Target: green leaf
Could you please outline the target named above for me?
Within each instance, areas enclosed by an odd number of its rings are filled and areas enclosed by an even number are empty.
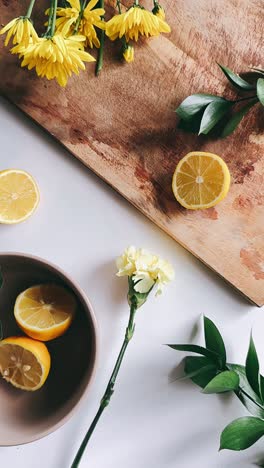
[[[264,80],[263,78],[259,78],[257,81],[257,95],[259,100],[264,107]]]
[[[261,399],[258,396],[252,389],[247,379],[246,375],[246,371],[245,367],[237,364],[226,364],[227,368],[236,372],[239,376],[240,382],[238,391],[235,392],[238,397],[242,403],[252,415],[264,419],[264,408],[262,405]]]
[[[206,357],[194,356],[189,356],[185,358],[185,365],[184,370],[186,375],[209,366],[212,364],[212,360]],[[194,375],[190,378],[192,382],[201,387],[204,388],[215,376],[218,370],[215,364],[213,364],[213,368],[198,374]]]
[[[222,138],[224,138],[228,136],[233,132],[250,109],[252,107],[259,101],[256,97],[255,99],[250,102],[230,118],[221,133]]]
[[[187,344],[169,344],[166,346],[168,346],[173,349],[180,351],[185,351],[194,353],[202,355],[207,357],[217,363],[219,362],[219,357],[216,353],[205,348],[197,345]]]
[[[259,440],[264,434],[264,421],[258,418],[250,416],[251,417],[244,417],[237,419],[228,425],[224,430],[221,435],[220,445],[220,449],[241,450],[247,449],[249,447]]]
[[[253,339],[251,334],[250,341],[248,352],[246,360],[246,375],[249,383],[252,388],[257,395],[260,396],[259,375],[259,363],[258,358]]]
[[[247,91],[254,90],[255,88],[255,86],[249,83],[243,79],[238,75],[228,68],[218,64],[221,69],[229,81],[237,88],[243,91]]]
[[[189,133],[193,133],[198,134],[203,113],[203,108],[202,111],[198,112],[198,113],[191,117],[187,120],[180,119],[178,126],[179,129]]]
[[[237,389],[239,385],[239,376],[233,371],[223,371],[214,377],[207,385],[203,390],[203,393],[209,394],[216,393],[223,393],[225,392],[237,390]]]
[[[176,110],[176,112],[181,119],[185,120],[189,120],[193,116],[203,109],[204,107],[213,102],[221,102],[226,100],[221,97],[213,95],[207,94],[193,94],[195,95],[188,96],[180,105]]]
[[[233,104],[233,102],[225,100],[224,100],[220,102],[212,102],[207,106],[205,110],[202,118],[200,127],[199,134],[208,134],[210,131],[222,118],[231,108]]]
[[[191,379],[204,373],[206,373],[211,370],[213,370],[215,369],[215,365],[211,363],[204,366],[198,368],[189,372],[185,372],[185,374],[184,376],[177,379],[178,380],[182,380]]]
[[[221,358],[223,367],[225,366],[226,360],[226,352],[224,343],[221,335],[219,331],[215,325],[210,319],[205,316],[204,317],[204,328],[205,340],[206,348],[214,352],[220,356]]]

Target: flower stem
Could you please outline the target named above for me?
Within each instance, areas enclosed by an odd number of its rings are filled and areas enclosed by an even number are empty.
[[[29,19],[31,16],[32,12],[35,2],[35,0],[31,0],[29,4],[29,6],[27,12],[25,16],[25,18]]]
[[[55,29],[56,23],[56,16],[57,4],[57,0],[51,0],[51,4],[50,6],[49,13],[48,24],[46,32],[44,37],[49,38],[53,37]]]
[[[118,13],[121,14],[122,13],[121,4],[121,0],[117,0],[117,3],[116,4],[118,9]]]
[[[53,0],[53,13],[51,25],[51,36],[53,36],[55,31],[56,21],[57,8],[58,0]]]
[[[99,408],[85,436],[79,449],[71,466],[71,468],[78,468],[79,464],[87,445],[92,434],[104,410],[108,405],[110,401],[111,397],[114,392],[114,387],[118,373],[122,363],[125,353],[127,347],[134,334],[135,326],[134,320],[137,309],[136,303],[132,303],[130,307],[130,314],[125,336],[123,343],[116,362],[111,376],[102,399],[101,400]]]
[[[104,51],[105,35],[105,30],[102,29],[100,35],[100,46],[98,54],[97,62],[96,66],[95,75],[98,76],[103,67],[103,55]],[[104,9],[104,0],[99,0],[98,3],[98,7]],[[103,22],[104,20],[104,16],[102,16],[101,18]]]
[[[81,5],[81,7],[77,21],[76,21],[74,29],[73,34],[76,34],[78,32],[81,20],[82,20],[84,10],[85,10],[87,4],[87,0],[84,0]]]

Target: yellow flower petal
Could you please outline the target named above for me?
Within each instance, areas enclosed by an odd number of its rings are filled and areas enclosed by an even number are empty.
[[[15,18],[12,20],[5,26],[0,30],[0,33],[1,35],[5,33],[12,28],[15,23],[16,23],[19,18]]]
[[[81,10],[80,1],[78,0],[68,0],[68,1],[72,8],[74,8],[79,11]]]
[[[92,10],[96,5],[98,1],[99,0],[90,0],[90,1],[86,7],[85,10],[90,11],[88,10]]]

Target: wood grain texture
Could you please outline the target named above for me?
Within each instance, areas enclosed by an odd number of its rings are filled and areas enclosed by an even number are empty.
[[[248,65],[263,66],[263,25],[264,11],[263,0],[163,0],[168,22],[172,27],[171,34],[140,42],[136,47],[135,63],[131,65],[121,63],[118,58],[120,44],[106,42],[104,71],[95,79],[93,64],[88,65],[86,71],[71,79],[66,89],[62,89],[54,82],[36,78],[35,73],[20,68],[18,58],[8,53],[1,37],[0,91],[55,137],[79,159],[170,235],[259,306],[264,304],[264,130],[263,108],[256,106],[234,135],[222,140],[188,135],[177,129],[177,117],[173,109],[188,95],[195,92],[225,93],[231,97],[233,92],[215,63],[219,62],[237,71],[247,70]],[[171,190],[171,178],[178,160],[191,150],[204,150],[214,152],[223,157],[231,169],[232,185],[228,198],[216,207],[205,211],[193,212],[181,208],[175,200]],[[25,10],[27,1],[0,0],[0,23],[5,23]],[[44,23],[39,9],[35,14],[36,22]],[[151,0],[143,0],[142,4],[151,8]],[[108,0],[108,15],[113,3]]]

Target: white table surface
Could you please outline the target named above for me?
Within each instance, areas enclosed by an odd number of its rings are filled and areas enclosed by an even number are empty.
[[[263,311],[249,304],[230,287],[159,229],[80,163],[43,131],[18,111],[1,99],[0,130],[1,134],[0,169],[14,167],[29,171],[37,180],[41,193],[41,202],[38,210],[30,220],[17,226],[0,226],[0,251],[19,251],[38,255],[54,262],[75,278],[90,298],[94,307],[100,331],[100,356],[95,380],[88,396],[77,413],[65,426],[42,440],[23,446],[0,449],[0,466],[7,468],[68,468],[87,428],[93,417],[104,390],[122,341],[128,316],[126,280],[115,277],[114,258],[130,244],[147,248],[171,261],[176,269],[176,279],[159,299],[151,298],[138,313],[136,331],[117,381],[116,391],[92,438],[81,463],[81,468],[247,468],[254,465],[264,451],[264,441],[244,452],[218,451],[220,431],[232,420],[247,413],[235,396],[225,397],[203,395],[195,385],[187,381],[169,383],[169,375],[182,359],[183,355],[164,346],[167,342],[189,342],[195,324],[199,324],[202,312],[215,321],[225,338],[229,361],[244,363],[252,325],[257,348],[264,368]],[[195,340],[202,340],[200,330]]]

